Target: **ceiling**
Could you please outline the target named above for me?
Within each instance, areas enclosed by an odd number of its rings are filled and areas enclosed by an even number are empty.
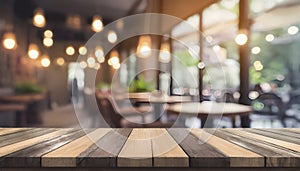
[[[145,11],[147,4],[147,0],[81,0],[15,0],[14,7],[15,14],[20,18],[28,21],[32,19],[34,10],[39,7],[43,9],[46,17],[47,23],[47,28],[52,29],[55,33],[55,40],[80,41],[85,41],[86,38],[90,37],[90,34],[93,34],[89,26],[92,22],[92,18],[95,14],[101,16],[103,21],[104,25],[106,25],[120,18],[130,15],[140,13]],[[66,22],[68,15],[79,15],[82,21],[82,29],[77,29],[67,27]],[[42,38],[42,34],[43,30],[39,30],[39,37]]]
[[[49,12],[55,12],[63,14],[78,14],[84,17],[90,17],[96,14],[102,16],[104,19],[113,21],[122,17],[124,17],[131,13],[137,13],[142,12],[145,8],[147,3],[146,0],[90,0],[33,0],[37,6],[38,6]]]

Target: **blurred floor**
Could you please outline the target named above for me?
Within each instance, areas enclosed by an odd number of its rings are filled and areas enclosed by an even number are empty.
[[[41,117],[42,123],[34,126],[41,127],[78,127],[80,126],[75,112],[72,104],[69,104],[69,105],[58,107],[50,111],[45,112],[41,114]],[[86,115],[86,112],[82,110],[81,110],[76,113],[79,115]]]

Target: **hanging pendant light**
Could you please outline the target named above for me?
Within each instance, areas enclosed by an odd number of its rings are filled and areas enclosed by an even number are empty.
[[[141,58],[146,58],[151,56],[151,45],[152,45],[151,41],[151,37],[147,35],[142,35],[144,36],[140,36],[137,49],[137,56]]]
[[[170,48],[170,47],[169,43],[162,43],[160,48],[159,57],[159,61],[163,63],[169,63],[171,59]]]
[[[45,26],[46,24],[46,20],[44,15],[44,11],[42,9],[38,8],[34,11],[33,24],[35,26],[41,28]]]
[[[95,32],[100,32],[103,28],[103,23],[100,16],[96,15],[93,17],[92,26],[92,30]]]
[[[10,50],[15,49],[17,46],[16,37],[14,33],[10,32],[6,32],[3,36],[3,38],[2,43],[4,48]]]
[[[33,59],[37,59],[39,56],[39,49],[37,45],[32,43],[31,43],[28,48],[28,54],[29,58]]]

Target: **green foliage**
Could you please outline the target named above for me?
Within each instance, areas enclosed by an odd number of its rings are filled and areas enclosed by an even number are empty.
[[[21,94],[33,94],[42,93],[44,90],[45,89],[32,82],[18,82],[20,83],[16,83],[14,87],[15,92]]]
[[[129,92],[149,92],[154,90],[154,88],[152,87],[154,87],[152,82],[148,82],[143,78],[145,77],[139,76],[138,79],[135,79],[130,83],[129,88]]]
[[[195,66],[199,63],[199,59],[196,58],[191,55],[188,51],[189,50],[185,50],[183,51],[179,51],[175,52],[175,57],[176,55],[178,59],[183,65],[188,66]]]
[[[96,89],[103,90],[109,90],[111,86],[111,85],[105,82],[100,82],[96,85]]]

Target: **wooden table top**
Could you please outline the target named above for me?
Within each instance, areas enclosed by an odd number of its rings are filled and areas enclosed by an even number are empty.
[[[253,167],[257,168],[274,167],[300,167],[300,129],[205,129],[187,129],[183,128],[157,129],[153,128],[145,129],[107,129],[103,128],[95,129],[86,129],[88,135],[85,134],[83,130],[72,128],[65,129],[53,128],[0,128],[0,168],[21,167],[31,168],[35,167],[39,168],[54,167],[75,167],[82,168],[105,167],[212,167],[219,167],[223,168],[236,167]],[[100,144],[100,149],[90,138]]]
[[[26,106],[21,104],[0,104],[0,112],[9,111],[22,111],[26,110]]]
[[[0,99],[1,101],[17,103],[28,103],[41,100],[45,99],[45,94],[19,94],[15,95],[12,95],[0,97]]]
[[[155,95],[144,93],[143,93],[140,95],[136,95],[137,93],[133,95],[129,94],[129,99],[131,99],[137,102],[150,103],[168,103],[170,104],[174,103],[191,102],[192,100],[193,99],[189,96],[177,96],[159,95]]]
[[[222,114],[225,116],[246,115],[251,114],[252,110],[251,106],[244,105],[232,103],[218,103],[210,101],[205,101],[201,103],[197,102],[187,103],[183,103],[171,105],[168,108],[168,110],[174,113],[178,113],[188,115],[192,115],[194,116],[198,114],[200,117],[203,116],[213,115],[215,114],[217,115]]]

